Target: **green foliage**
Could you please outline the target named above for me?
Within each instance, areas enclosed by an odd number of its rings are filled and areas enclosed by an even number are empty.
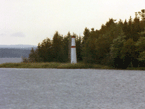
[[[30,62],[35,62],[35,56],[36,58],[35,53],[35,52],[33,48],[32,48],[30,53],[29,56],[30,60],[29,58]]]
[[[39,58],[40,59],[36,61],[38,62],[41,61],[45,62],[49,62],[53,61],[52,58],[52,43],[50,39],[48,38],[44,39],[41,44],[40,42],[38,45],[38,46],[37,50],[38,48],[37,54]],[[33,55],[35,55],[34,53]],[[33,56],[32,55],[32,57],[33,57]]]
[[[135,51],[136,47],[135,46],[135,41],[134,43],[133,39],[128,39],[128,40],[124,42],[121,52],[121,58],[124,59],[126,57],[131,57],[131,58],[135,57]]]
[[[138,54],[139,55],[137,59],[138,59],[139,63],[139,66],[143,66],[141,67],[145,66],[145,37],[140,37],[138,41],[137,41],[135,45],[136,45],[136,51]]]
[[[52,49],[52,54],[54,55],[52,55],[54,63],[55,62],[64,62],[64,55],[63,42],[63,37],[57,32],[56,32],[53,37],[53,42],[52,40],[53,44]]]
[[[112,69],[112,68],[107,66],[94,64],[76,63],[78,64],[64,63],[53,62],[49,62],[43,63],[44,62],[41,62],[37,63],[10,63],[0,64],[0,68],[50,68],[65,69],[89,69],[87,68],[91,69],[89,68],[98,69]]]
[[[85,43],[86,42],[90,35],[90,30],[87,28],[86,27],[83,33],[84,34],[82,43],[83,47]]]
[[[135,41],[134,43],[133,39],[128,39],[126,42],[125,41],[121,51],[121,59],[123,59],[124,64],[127,68],[130,64],[131,67],[137,67],[138,65],[136,64],[138,63],[137,60],[138,53],[137,55],[136,50]]]
[[[145,37],[140,37],[138,41],[136,42],[137,50],[135,51],[139,52],[143,52],[145,49]]]
[[[110,62],[108,62],[112,64],[110,65],[117,68],[121,68],[123,64],[123,60],[121,58],[121,53],[120,53],[122,49],[123,45],[124,41],[125,42],[124,38],[126,37],[122,35],[124,34],[121,35],[123,36],[118,36],[115,40],[114,38],[112,45],[111,43],[110,52]]]
[[[95,50],[96,41],[96,37],[97,37],[93,29],[89,34],[89,36],[83,44],[82,52],[83,60],[85,63],[95,63],[96,62],[96,58],[95,60],[96,57]]]
[[[96,43],[95,47],[96,45],[95,49],[96,53],[95,52],[96,56],[96,59],[97,63],[102,63],[102,61],[106,56],[109,52],[110,51],[109,47],[110,49],[110,45],[112,41],[113,40],[109,37],[100,37],[96,40]]]
[[[138,59],[140,61],[145,63],[145,51],[141,52],[140,53]]]
[[[70,44],[71,40],[71,35],[68,31],[67,37],[66,35],[63,39],[63,49],[64,55],[63,53],[64,57],[64,62],[69,62],[70,60],[70,52],[71,42]]]
[[[111,48],[109,49],[111,49],[110,53],[112,58],[115,58],[120,57],[120,53],[123,46],[124,40],[125,42],[124,37],[126,36],[121,36],[117,37],[115,40],[114,38],[112,45],[111,43]]]
[[[136,42],[139,38],[140,37],[139,33],[142,31],[141,24],[141,23],[137,17],[136,19],[135,17],[134,22],[130,16],[129,22],[127,24],[126,19],[123,26],[123,30],[126,36],[126,40],[128,40],[130,38],[134,39],[132,40]]]
[[[27,63],[29,62],[29,59],[24,57],[22,57],[22,62]]]
[[[77,57],[77,61],[82,61],[82,38],[77,36],[76,39],[76,49]]]
[[[41,61],[39,56],[38,53],[38,49],[34,50],[32,47],[30,54],[29,55],[29,62],[40,62]]]
[[[118,22],[112,18],[107,21],[106,24],[102,24],[101,28],[100,30],[96,30],[93,28],[90,30],[87,28],[84,29],[83,36],[84,37],[80,36],[79,37],[75,34],[72,35],[76,36],[76,44],[77,60],[89,64],[99,64],[112,66],[116,68],[125,68],[130,67],[145,66],[145,35],[144,28],[145,24],[142,19],[142,21],[136,16],[133,20],[130,16],[130,18],[127,23],[127,20],[123,21],[121,20]],[[29,59],[24,59],[24,61],[29,62],[70,62],[70,53],[71,35],[68,31],[68,34],[64,37],[57,32],[56,32],[53,37],[52,41],[48,38],[44,39],[41,44],[40,42],[36,50],[32,49],[30,54],[29,55]],[[71,67],[71,68],[76,67],[76,65],[72,66]],[[71,65],[66,65],[69,66]]]
[[[119,36],[121,36],[121,38],[124,34],[122,30],[122,25],[120,20],[120,23],[117,24],[116,22],[115,24],[113,19],[110,19],[109,23],[108,21],[106,25],[109,25],[105,28],[107,28],[106,31],[105,30],[103,34],[99,34],[99,38],[97,39],[96,48],[96,52],[97,50],[96,55],[98,59],[97,58],[97,62],[98,62],[102,64],[108,65],[109,63],[110,65],[110,58],[111,60],[110,54],[110,50],[111,44],[112,44],[114,39],[115,39]]]
[[[38,46],[36,50],[32,49],[28,59],[23,59],[24,61],[22,62],[69,62],[70,54],[70,45],[71,41],[70,43],[71,34],[69,32],[66,37],[61,36],[58,32],[56,32],[53,37],[53,38],[52,42],[49,38],[44,39],[42,42],[38,44]],[[82,61],[81,51],[82,47],[82,41],[81,37],[77,37],[76,39],[76,43],[77,47],[76,46],[77,54],[78,61]]]

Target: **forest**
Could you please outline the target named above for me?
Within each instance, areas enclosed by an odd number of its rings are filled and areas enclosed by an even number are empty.
[[[24,58],[23,61],[26,62],[70,62],[70,41],[71,35],[76,36],[76,43],[77,61],[80,62],[95,64],[107,65],[116,68],[122,68],[124,69],[128,67],[144,67],[145,65],[145,23],[144,16],[142,16],[144,12],[145,11],[141,11],[139,14],[135,13],[135,17],[133,20],[131,17],[127,20],[123,21],[121,20],[117,22],[116,21],[115,19],[111,18],[105,23],[107,24],[102,24],[101,29],[96,31],[93,27],[91,30],[86,27],[83,32],[83,36],[77,36],[76,34],[72,34],[72,35],[68,32],[68,34],[64,36],[62,35],[57,31],[54,35],[52,41],[48,38],[44,39],[41,43],[39,43],[36,50],[32,48],[28,58]]]

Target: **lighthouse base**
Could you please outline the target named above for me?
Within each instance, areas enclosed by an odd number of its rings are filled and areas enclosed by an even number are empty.
[[[71,63],[77,63],[76,50],[76,48],[71,48]]]

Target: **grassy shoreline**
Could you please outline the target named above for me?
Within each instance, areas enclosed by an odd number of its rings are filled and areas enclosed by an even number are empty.
[[[78,64],[64,63],[51,62],[47,63],[49,62],[45,63],[25,63],[21,62],[23,63],[6,63],[0,64],[0,68],[49,68],[64,69],[108,69],[123,70],[145,70],[145,67],[139,67],[133,68],[129,67],[126,69],[115,69],[115,68],[103,65],[95,64],[91,64],[77,63]]]
[[[45,63],[6,63],[0,64],[0,68],[50,68],[65,69],[87,69],[91,68],[96,69],[113,69],[107,66],[95,64],[89,64],[79,63],[75,64],[67,63],[63,63],[51,62],[47,63],[49,62]]]

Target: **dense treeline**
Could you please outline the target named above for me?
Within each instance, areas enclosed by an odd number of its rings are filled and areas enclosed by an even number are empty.
[[[116,68],[127,68],[128,66],[133,67],[140,67],[145,66],[145,33],[144,29],[145,25],[145,22],[142,18],[142,20],[137,16],[133,19],[130,17],[129,21],[125,20],[124,23],[121,19],[118,23],[112,18],[104,25],[102,25],[100,30],[95,30],[93,27],[90,31],[88,28],[85,28],[83,36],[78,36],[75,34],[72,35],[76,36],[76,43],[77,57],[78,61],[82,61],[86,63],[91,63],[107,65],[112,66]],[[35,62],[69,62],[70,60],[70,38],[71,34],[69,33],[65,36],[64,37],[57,32],[56,32],[53,37],[53,38],[52,42],[49,38],[44,39],[40,44],[39,42],[37,49],[35,50],[32,49],[30,54],[29,55],[29,59],[26,61]]]

